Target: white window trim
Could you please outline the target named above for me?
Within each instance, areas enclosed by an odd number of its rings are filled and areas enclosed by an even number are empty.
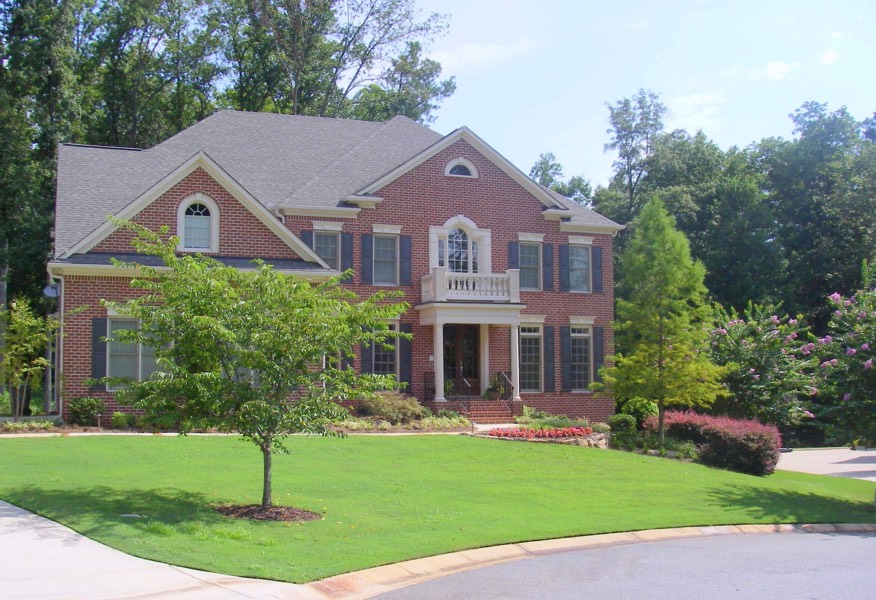
[[[569,243],[570,245],[593,246],[594,237],[579,236],[568,236]]]
[[[124,315],[120,315],[115,311],[108,311],[106,329],[108,337],[112,335],[112,330],[111,321],[123,321],[135,323],[139,329],[140,323],[139,319]],[[143,381],[142,373],[143,349],[143,343],[137,343],[137,374],[134,381]],[[109,378],[112,370],[112,361],[111,344],[114,342],[106,342],[106,374]],[[128,386],[121,384],[115,385],[107,383],[105,387],[106,391],[111,392],[123,389]]]
[[[475,165],[467,159],[462,157],[458,157],[445,164],[444,175],[446,176],[467,179],[478,178],[479,174]],[[468,168],[472,175],[461,175],[451,174],[450,171],[457,165],[462,165]]]
[[[523,327],[537,328],[539,331],[538,335],[539,343],[539,369],[538,373],[539,379],[539,384],[538,389],[524,389],[521,382],[519,393],[524,394],[535,394],[544,393],[544,333],[543,318],[541,323],[535,322],[534,316],[528,315],[520,315],[529,321],[521,321],[518,331],[518,346],[523,337],[535,337],[535,334],[523,334]],[[520,351],[520,357],[522,360],[522,348]],[[522,365],[518,365],[519,370]]]
[[[520,325],[522,327],[526,327],[543,326],[546,319],[546,315],[541,315],[521,314],[520,317],[521,318]]]
[[[388,338],[394,339],[395,369],[394,375],[397,383],[400,376],[400,338],[391,336],[388,336]],[[387,320],[386,323],[388,327],[391,331],[400,332],[400,320]],[[375,358],[374,354],[379,344],[375,343],[372,346],[372,365],[371,374],[377,374],[375,371]]]
[[[400,240],[398,235],[392,233],[388,234],[377,234],[373,237],[372,246],[372,285],[383,287],[398,287],[400,280],[400,264],[401,260],[400,251]],[[382,238],[393,239],[395,242],[395,274],[393,283],[376,283],[374,275],[376,271],[375,267],[377,261],[376,254],[376,238]]]
[[[219,253],[219,223],[220,213],[218,205],[209,196],[199,192],[185,198],[178,206],[177,236],[181,240],[176,250],[184,252],[198,252]],[[192,248],[185,246],[185,213],[189,206],[196,203],[200,203],[206,206],[210,212],[210,244],[209,248]]]
[[[569,281],[570,293],[587,294],[593,294],[593,261],[592,246],[587,244],[574,243],[569,245],[569,249],[570,255],[569,259],[570,263],[569,268]],[[589,289],[585,290],[571,289],[571,248],[580,247],[587,248],[589,252],[588,265],[588,279]],[[582,238],[585,239],[590,239],[592,242],[592,238]],[[570,242],[572,238],[570,235]]]
[[[589,351],[588,378],[591,384],[594,380],[593,331],[592,323],[584,323],[580,322],[576,324],[576,319],[588,319],[592,320],[592,317],[570,317],[570,329],[579,328],[588,330],[587,335],[575,334],[570,330],[570,339],[580,338],[578,339],[586,338],[589,343]],[[573,387],[571,392],[576,394],[591,393],[589,388],[582,389]]]
[[[429,230],[430,250],[430,269],[438,267],[438,245],[439,239],[444,239],[446,249],[448,233],[457,226],[466,231],[469,236],[470,241],[476,241],[479,246],[479,273],[492,273],[491,259],[492,255],[491,242],[491,229],[480,229],[472,220],[462,215],[457,215],[447,220],[443,226],[430,226]]]
[[[524,245],[537,246],[538,250],[538,257],[536,266],[538,273],[538,278],[537,287],[526,287],[520,286],[520,291],[542,291],[544,287],[543,266],[543,244],[539,241],[520,241],[518,244],[518,270],[520,270],[520,247]]]
[[[339,222],[319,221],[313,221],[313,231],[334,232],[341,232],[343,227],[343,223]]]
[[[322,235],[333,236],[336,238],[337,260],[336,270],[341,271],[342,255],[342,245],[341,232],[340,228],[335,229],[333,228],[316,228],[316,222],[314,222],[313,239],[313,250],[315,254],[317,245],[316,240],[316,235]],[[322,260],[327,260],[323,258]]]
[[[595,322],[595,317],[589,316],[570,316],[569,318],[570,326],[573,327],[592,326]]]
[[[534,242],[543,243],[545,234],[541,233],[528,233],[518,232],[517,236],[519,242]]]
[[[393,225],[375,224],[371,227],[374,234],[400,235],[402,232],[402,225]]]

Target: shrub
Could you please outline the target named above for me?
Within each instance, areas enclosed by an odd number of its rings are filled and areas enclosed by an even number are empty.
[[[613,432],[628,432],[636,429],[636,419],[634,416],[627,414],[614,414],[608,419],[608,424]]]
[[[489,431],[488,435],[494,437],[518,439],[557,439],[588,436],[592,433],[592,429],[588,427],[565,427],[563,428],[544,428],[540,429],[530,428],[514,428],[494,429]]]
[[[427,416],[421,419],[419,426],[420,429],[428,431],[433,430],[447,430],[465,428],[471,426],[467,418],[456,414],[456,416]]]
[[[97,416],[105,413],[106,409],[105,403],[101,399],[93,397],[80,397],[73,400],[69,403],[69,409],[72,423],[80,425],[93,425],[97,424]]]
[[[541,411],[529,406],[523,405],[522,415],[515,418],[515,421],[520,424],[528,424],[534,421],[550,417],[551,416],[548,412]]]
[[[611,427],[606,423],[600,422],[596,422],[591,425],[591,427],[594,433],[607,433],[611,431]]]
[[[56,424],[51,421],[22,421],[18,422],[10,421],[6,421],[0,422],[0,431],[11,433],[38,431],[44,431],[52,429]]]
[[[128,420],[128,416],[126,413],[118,412],[113,412],[111,418],[110,422],[112,427],[118,429],[122,429],[127,427],[129,422]]]
[[[637,427],[641,427],[647,417],[658,415],[658,408],[656,403],[648,399],[636,396],[626,401],[622,406],[620,412],[625,415],[630,415],[635,418]]]
[[[368,398],[362,401],[362,411],[369,416],[379,416],[393,424],[400,424],[425,417],[428,413],[425,407],[419,404],[416,398],[404,395],[396,391],[390,392],[380,392],[372,398]]]
[[[781,438],[777,427],[748,420],[739,420],[726,417],[716,417],[687,412],[667,412],[665,416],[666,433],[675,438],[692,442],[698,445],[699,461],[707,465],[753,475],[763,476],[773,473],[778,462]],[[645,422],[646,429],[653,432],[657,430],[657,418],[650,417]]]

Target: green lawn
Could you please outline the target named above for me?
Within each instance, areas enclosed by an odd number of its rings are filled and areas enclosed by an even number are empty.
[[[274,457],[274,501],[326,514],[324,520],[300,524],[249,522],[222,517],[208,506],[225,503],[257,503],[261,495],[261,455],[254,446],[229,437],[102,437],[8,438],[0,440],[0,498],[53,519],[109,545],[135,555],[184,566],[244,576],[303,582],[382,564],[473,547],[575,535],[678,526],[749,523],[806,522],[876,522],[872,482],[781,472],[764,479],[656,458],[584,448],[448,436],[356,436],[345,439],[298,437],[289,440],[290,455]],[[145,518],[122,517],[133,512]]]

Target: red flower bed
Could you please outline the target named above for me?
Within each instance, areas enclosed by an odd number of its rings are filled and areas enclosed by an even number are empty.
[[[544,429],[518,428],[494,429],[488,432],[489,436],[504,438],[519,439],[557,439],[589,436],[592,432],[592,428],[588,427],[566,427],[564,428],[548,428]]]

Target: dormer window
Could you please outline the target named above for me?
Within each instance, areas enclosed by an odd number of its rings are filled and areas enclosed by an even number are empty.
[[[478,171],[474,164],[470,161],[464,158],[460,157],[449,162],[445,167],[445,176],[457,177],[476,178],[478,177]]]
[[[186,199],[180,204],[178,214],[178,227],[177,234],[180,239],[179,250],[184,251],[209,252],[218,252],[218,221],[219,215],[218,206],[207,196],[199,193]]]

